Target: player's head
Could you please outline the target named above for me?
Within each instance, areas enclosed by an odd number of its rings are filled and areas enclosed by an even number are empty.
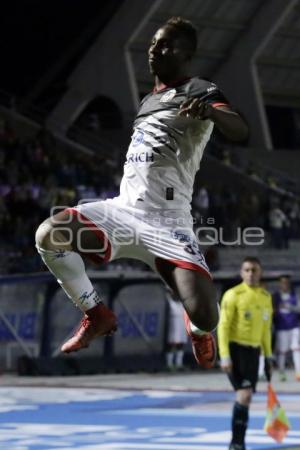
[[[185,72],[190,61],[195,53],[197,46],[197,31],[191,22],[180,17],[172,17],[160,28],[157,31],[153,37],[149,49],[149,62],[150,72],[155,75],[160,79],[167,82],[181,75]]]
[[[256,286],[260,285],[262,270],[261,264],[258,258],[249,256],[251,257],[245,257],[242,263],[240,271],[240,275],[242,279],[247,285],[252,286]]]
[[[289,293],[291,290],[291,277],[288,275],[282,274],[279,278],[279,287],[282,292],[284,292]]]

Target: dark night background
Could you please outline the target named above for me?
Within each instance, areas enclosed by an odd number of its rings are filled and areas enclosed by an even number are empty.
[[[12,0],[2,5],[0,20],[0,52],[1,56],[0,89],[19,96],[25,95],[34,85],[66,52],[70,52],[70,62],[71,66],[97,34],[122,2],[118,0],[111,0],[107,2],[102,2],[98,0],[58,0],[42,2],[37,0]],[[84,41],[80,34],[85,31],[86,35]]]

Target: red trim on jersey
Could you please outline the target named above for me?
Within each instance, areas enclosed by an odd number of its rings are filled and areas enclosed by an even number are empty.
[[[110,259],[111,255],[111,244],[105,232],[98,227],[97,225],[76,209],[71,208],[67,208],[65,211],[69,212],[71,216],[75,216],[80,218],[81,222],[94,232],[102,244],[107,244],[107,249],[103,257],[97,254],[89,253],[84,253],[84,255],[89,257],[93,262],[97,263],[102,262],[106,262]]]
[[[211,103],[212,106],[216,108],[216,107],[223,106],[229,106],[227,103],[217,102],[213,103]]]
[[[154,85],[153,92],[153,93],[157,93],[163,90],[171,87],[175,87],[180,85],[190,80],[192,78],[188,77],[166,84],[162,83],[160,87],[158,88],[155,86]]]

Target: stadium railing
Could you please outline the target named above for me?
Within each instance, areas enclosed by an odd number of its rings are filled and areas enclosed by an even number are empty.
[[[86,350],[70,355],[62,355],[60,351],[61,344],[73,333],[82,316],[81,311],[72,304],[50,273],[44,272],[33,274],[0,276],[0,363],[1,371],[16,371],[26,375],[83,374],[116,371],[134,371],[138,370],[155,371],[164,369],[164,357],[168,324],[167,303],[165,299],[165,289],[163,283],[155,273],[137,270],[116,269],[104,271],[89,271],[89,275],[103,302],[113,309],[117,316],[119,328],[113,337],[96,338]],[[220,298],[225,289],[238,282],[237,271],[227,270],[214,272],[214,277],[218,298]],[[265,272],[266,286],[270,288],[279,275],[279,271]],[[195,367],[190,346],[187,347],[186,359],[191,368]]]
[[[60,356],[60,346],[74,331],[83,314],[67,298],[51,274],[44,273],[0,276],[0,340],[2,344],[0,348],[0,363],[3,371],[55,371],[55,362],[62,366],[73,365],[75,373],[84,370],[81,366],[86,365],[86,371],[97,371],[111,364],[115,367],[119,365],[121,360],[126,359],[128,367],[135,362],[138,355],[141,359],[140,364],[146,363],[151,369],[151,359],[149,355],[153,355],[152,366],[158,364],[165,350],[166,309],[165,292],[162,282],[156,275],[148,272],[116,270],[112,271],[90,271],[89,275],[100,295],[103,302],[114,310],[118,318],[118,332],[111,338],[96,338],[88,349],[73,356]],[[34,360],[38,363],[45,365],[44,369],[29,367]]]

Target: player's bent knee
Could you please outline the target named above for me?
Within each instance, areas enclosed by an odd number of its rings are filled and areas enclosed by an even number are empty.
[[[49,219],[46,219],[45,221],[41,223],[36,231],[35,235],[35,239],[36,245],[38,248],[42,248],[46,250],[50,250],[52,248],[49,248],[50,238],[51,231],[53,227]]]
[[[48,218],[39,226],[36,232],[35,237],[36,247],[46,250],[56,250],[61,249],[68,250],[72,250],[71,241],[67,239],[65,235],[60,232],[59,229],[56,229],[51,220]]]
[[[202,330],[208,332],[213,331],[217,327],[219,319],[219,309],[215,299],[210,297],[207,301],[203,302],[203,297],[196,301],[197,305],[196,309],[192,310],[187,310],[189,316],[192,323]]]
[[[205,314],[206,315],[201,314],[197,313],[199,314],[195,314],[194,319],[192,316],[191,318],[192,322],[202,330],[208,332],[215,330],[218,324],[218,316],[213,313],[209,315]]]

